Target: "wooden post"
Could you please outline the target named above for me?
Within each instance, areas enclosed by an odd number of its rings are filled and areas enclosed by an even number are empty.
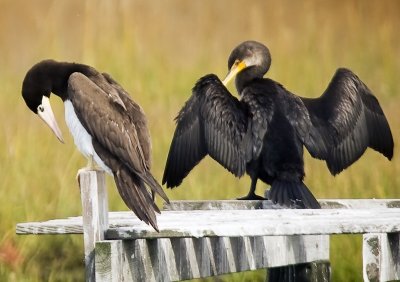
[[[364,281],[385,281],[400,280],[400,233],[371,233],[363,235],[363,277]]]
[[[95,261],[94,257],[95,253],[94,251],[96,242],[99,241],[104,240],[104,236],[105,232],[108,227],[108,203],[107,192],[105,182],[105,173],[102,171],[84,171],[79,173],[79,182],[81,194],[84,241],[85,257],[86,281],[95,282]]]
[[[321,261],[316,261],[309,263],[290,265],[280,267],[272,268],[267,268],[267,275],[266,282],[289,282],[296,281],[313,282],[324,281],[329,282],[331,277],[330,273],[331,271],[330,264],[329,260],[325,260]],[[265,197],[269,199],[269,190],[265,190]]]

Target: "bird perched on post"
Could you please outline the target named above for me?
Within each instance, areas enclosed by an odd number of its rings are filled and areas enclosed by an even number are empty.
[[[92,67],[82,64],[45,60],[36,64],[27,73],[22,84],[22,95],[29,109],[39,116],[51,129],[60,141],[63,142],[62,135],[53,114],[49,99],[51,93],[61,98],[65,107],[65,119],[78,150],[89,160],[88,169],[93,169],[95,163],[102,169],[113,175],[119,193],[127,206],[142,220],[158,230],[155,212],[160,212],[154,201],[153,192],[158,194],[168,203],[168,198],[150,171],[151,165],[151,142],[146,117],[141,107],[131,99],[128,93],[108,74],[99,72]]]
[[[350,70],[343,68],[337,70],[327,88],[321,97],[313,99],[296,96],[286,89],[279,83],[264,77],[270,67],[271,59],[269,49],[259,42],[247,41],[237,46],[229,56],[228,65],[229,73],[222,83],[214,73],[201,78],[193,88],[192,95],[180,111],[176,119],[176,127],[167,160],[162,183],[172,188],[178,186],[193,168],[207,155],[211,157],[236,176],[241,177],[246,171],[251,179],[250,191],[244,199],[263,199],[255,194],[256,182],[260,179],[271,186],[269,197],[272,201],[288,207],[303,208],[320,208],[318,202],[303,182],[304,176],[303,146],[307,149],[314,158],[325,160],[331,174],[336,175],[359,159],[368,147],[381,153],[390,160],[393,155],[393,139],[389,125],[377,99],[363,82]],[[240,100],[231,95],[225,86],[234,77]]]

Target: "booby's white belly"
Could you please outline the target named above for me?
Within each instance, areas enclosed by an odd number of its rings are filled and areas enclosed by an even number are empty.
[[[92,142],[92,138],[86,130],[82,125],[78,118],[72,105],[71,101],[67,100],[64,102],[65,112],[65,117],[66,123],[73,137],[75,145],[82,154],[89,159],[92,155],[94,160],[97,164],[99,166],[108,173],[112,174],[111,168],[107,167],[97,154],[94,149]]]

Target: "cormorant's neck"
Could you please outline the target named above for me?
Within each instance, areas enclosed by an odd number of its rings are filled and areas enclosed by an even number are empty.
[[[252,67],[247,68],[237,74],[235,81],[236,88],[240,96],[244,88],[252,81],[256,79],[262,79],[266,72],[265,69],[256,66],[252,66]]]

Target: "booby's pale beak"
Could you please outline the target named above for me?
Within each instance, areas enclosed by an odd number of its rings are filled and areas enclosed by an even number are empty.
[[[223,81],[224,86],[227,86],[228,83],[241,71],[245,68],[246,68],[246,65],[244,61],[241,61],[237,60],[232,66],[228,73],[226,77]]]
[[[50,128],[56,136],[60,142],[64,143],[64,142],[61,131],[55,119],[50,103],[49,98],[43,95],[42,102],[39,106],[38,105],[37,112],[39,116]]]

